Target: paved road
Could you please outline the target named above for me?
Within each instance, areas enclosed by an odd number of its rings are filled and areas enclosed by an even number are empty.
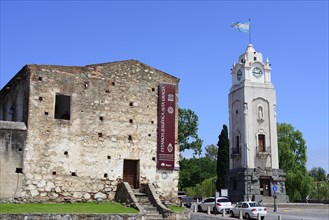
[[[329,206],[325,206],[327,207],[311,209],[295,208],[282,208],[277,211],[278,212],[273,212],[273,210],[268,209],[268,213],[265,219],[268,220],[278,220],[280,215],[281,216],[281,220],[328,220],[329,218]],[[205,213],[192,213],[191,218],[191,220],[209,220],[213,219],[232,220],[238,219],[237,217],[233,218],[228,216],[222,217],[222,215],[220,214],[215,216],[214,214],[208,215]]]

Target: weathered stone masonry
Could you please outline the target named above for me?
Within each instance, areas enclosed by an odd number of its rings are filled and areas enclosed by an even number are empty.
[[[93,200],[96,195],[110,200],[114,199],[117,184],[123,181],[124,164],[126,160],[134,161],[137,167],[136,181],[137,185],[148,182],[154,185],[161,199],[172,200],[176,199],[178,179],[178,170],[168,171],[163,176],[163,171],[156,169],[157,133],[157,114],[158,86],[160,82],[175,84],[177,97],[179,79],[135,60],[124,61],[92,65],[81,67],[38,65],[27,65],[0,91],[0,123],[7,121],[17,121],[26,123],[26,139],[22,152],[22,174],[16,174],[12,167],[1,162],[1,176],[7,173],[14,173],[14,178],[9,178],[8,183],[16,184],[16,175],[21,175],[23,179],[20,188],[13,190],[5,186],[2,180],[0,195],[1,199],[17,197],[24,200],[49,200],[58,201],[71,200],[84,201]],[[12,156],[6,157],[2,137],[1,159],[13,160]],[[176,140],[175,166],[178,166],[179,152],[178,145]],[[66,110],[71,115],[69,120],[59,118]],[[176,129],[178,125],[177,116],[178,110],[176,109]],[[176,107],[179,99],[176,97]]]

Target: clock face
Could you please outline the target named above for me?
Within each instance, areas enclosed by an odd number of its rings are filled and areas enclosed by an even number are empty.
[[[237,80],[240,81],[242,77],[242,71],[239,69],[237,73]]]
[[[253,74],[255,78],[260,78],[262,75],[263,74],[260,68],[256,67],[254,67],[252,71]]]

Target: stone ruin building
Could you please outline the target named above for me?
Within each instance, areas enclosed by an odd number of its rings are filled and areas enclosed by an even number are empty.
[[[114,200],[119,183],[126,182],[132,189],[139,189],[144,184],[149,184],[161,200],[176,201],[179,171],[178,121],[178,85],[179,79],[135,60],[122,61],[83,66],[26,65],[0,90],[0,200],[16,199],[24,201],[53,201],[61,202],[66,200],[81,201],[92,201],[98,196],[108,200]]]

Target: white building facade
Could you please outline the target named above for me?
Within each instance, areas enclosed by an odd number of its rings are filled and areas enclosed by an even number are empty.
[[[250,199],[259,200],[270,198],[275,195],[282,201],[287,201],[285,186],[284,182],[285,178],[283,171],[279,169],[276,117],[276,95],[274,87],[271,81],[271,69],[268,58],[264,64],[262,54],[258,52],[254,49],[252,44],[249,44],[245,52],[239,57],[239,61],[234,64],[231,72],[232,78],[232,84],[229,95],[229,118],[230,124],[229,128],[230,148],[230,170],[226,177],[230,197],[234,201],[246,200]]]

